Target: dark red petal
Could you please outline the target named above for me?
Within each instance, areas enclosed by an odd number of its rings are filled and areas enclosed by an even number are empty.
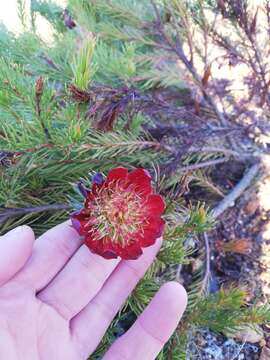
[[[151,177],[150,173],[146,170],[142,168],[138,168],[132,171],[128,174],[128,178],[129,182],[136,182],[136,181],[139,177],[141,180],[143,179],[149,182],[151,182]]]
[[[113,259],[118,257],[118,255],[112,251],[109,250],[105,251],[100,255],[106,259]]]
[[[80,211],[73,212],[70,216],[71,218],[72,227],[73,226],[77,232],[81,235],[83,235],[83,228],[85,224],[87,221],[86,215],[84,213],[84,209],[83,209]]]
[[[136,242],[130,244],[120,250],[119,253],[120,257],[125,260],[134,260],[138,258],[143,253],[141,248],[136,238]]]
[[[87,234],[84,239],[84,243],[89,249],[94,248],[95,248],[95,245],[96,241],[94,240],[92,235]]]
[[[115,245],[109,237],[104,237],[103,239],[96,241],[98,242],[102,242],[102,246],[99,248],[102,248],[102,252],[103,251],[101,255],[105,258],[117,258],[119,254],[117,252],[117,246],[115,246]]]
[[[103,257],[107,259],[111,259],[119,257],[118,256],[118,255],[113,247],[113,244],[109,238],[105,238],[97,240],[93,239],[99,234],[95,234],[95,236],[92,235],[85,238],[85,245],[87,245],[90,250],[90,251]]]
[[[129,174],[129,179],[133,179],[131,178],[134,177],[141,176],[149,179],[150,180],[151,180],[151,176],[149,172],[145,169],[141,168],[136,168],[138,169],[132,170]]]
[[[137,237],[136,236],[136,241],[132,241],[129,245],[123,247],[118,244],[112,242],[110,238],[107,237],[99,240],[94,240],[92,236],[88,236],[85,240],[85,243],[88,247],[90,251],[103,257],[107,259],[117,258],[119,255],[123,259],[136,259],[142,254],[142,250]]]
[[[152,193],[151,178],[149,172],[144,169],[140,168],[137,169],[133,171],[131,171],[128,175],[128,180],[127,185],[133,184],[135,187],[136,191],[142,195],[148,195]]]
[[[91,191],[88,194],[85,200],[84,207],[88,209],[92,207],[91,203],[93,203],[97,195],[97,192],[100,187],[100,185],[98,185],[94,184],[92,187]]]
[[[159,218],[157,219],[152,219],[150,224],[145,225],[145,226],[142,231],[139,232],[137,237],[141,247],[147,247],[153,245],[160,236],[162,235],[164,227],[165,222],[163,219]]]
[[[148,235],[146,234],[144,235],[146,236],[141,239],[140,240],[141,247],[143,248],[151,246],[156,243],[157,238],[158,237],[154,236],[152,233]]]
[[[111,170],[110,170],[107,176],[106,181],[107,184],[111,182],[112,181],[116,181],[120,180],[125,181],[128,175],[128,171],[127,169],[122,167],[117,167],[119,168],[115,168]]]
[[[143,230],[144,232],[149,231],[153,233],[156,237],[160,237],[162,234],[164,229],[165,223],[165,221],[161,218],[156,218],[150,217],[147,219],[147,223],[143,224]]]
[[[140,243],[141,247],[146,247],[150,246],[154,244],[158,237],[154,232],[150,230],[147,230],[139,236],[138,239]]]
[[[159,216],[164,212],[165,208],[165,203],[163,199],[160,195],[149,195],[144,205],[146,211],[152,216]]]

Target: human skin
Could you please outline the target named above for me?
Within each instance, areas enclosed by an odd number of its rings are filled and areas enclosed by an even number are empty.
[[[35,240],[34,234],[30,227],[22,226],[12,230],[0,238],[0,359],[11,360],[85,360],[95,350],[115,315],[154,259],[162,240],[157,240],[156,244],[144,250],[144,254],[138,260],[105,259],[89,251],[68,221],[51,229]],[[175,329],[185,309],[187,301],[186,291],[175,281],[164,284],[143,313],[126,333],[115,341],[102,360],[152,360],[156,357]]]

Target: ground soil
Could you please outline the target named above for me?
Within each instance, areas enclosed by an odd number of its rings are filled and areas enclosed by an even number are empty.
[[[214,230],[208,234],[211,248],[211,273],[212,277],[210,291],[215,292],[222,286],[234,285],[247,290],[248,294],[247,302],[251,304],[264,304],[270,301],[270,200],[268,196],[270,185],[270,178],[264,178],[260,183],[247,190],[218,220]],[[213,359],[218,360],[263,360],[270,359],[270,327],[262,327],[263,333],[259,342],[248,342],[244,339],[229,338],[223,335],[217,335],[208,330],[197,331],[192,337],[189,346],[188,359],[203,360]],[[234,164],[233,168],[230,163],[230,172],[226,167],[221,167],[212,174],[213,180],[226,192],[233,188],[242,176],[243,168],[240,164]],[[231,251],[223,251],[224,244],[241,240],[240,252],[245,252],[240,254],[237,247]],[[191,282],[190,276],[183,275],[187,283]],[[227,174],[231,174],[229,180]],[[191,267],[187,269],[190,273]]]

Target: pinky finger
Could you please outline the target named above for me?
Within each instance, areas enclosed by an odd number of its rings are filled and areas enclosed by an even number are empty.
[[[150,303],[131,328],[124,335],[114,342],[114,343],[105,355],[103,360],[142,360],[154,360],[162,349],[165,343],[167,342],[177,326],[182,316],[187,304],[187,296],[183,287],[179,284],[175,282],[169,282],[164,285],[161,288]]]

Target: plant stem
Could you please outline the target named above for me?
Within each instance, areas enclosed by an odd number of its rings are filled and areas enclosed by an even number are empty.
[[[227,157],[223,157],[223,158],[212,160],[207,161],[195,164],[193,164],[178,168],[177,171],[178,172],[185,172],[194,170],[210,166],[213,166],[218,164],[223,163],[229,160],[229,158]]]
[[[72,207],[68,204],[51,204],[47,205],[44,205],[35,207],[15,208],[4,208],[0,213],[0,224],[4,224],[6,220],[12,217],[15,217],[28,214],[31,213],[38,213],[48,211],[52,211],[67,210],[71,208]]]
[[[212,213],[212,217],[215,219],[217,218],[223,213],[230,207],[234,204],[235,201],[247,188],[258,174],[260,169],[261,165],[260,163],[255,163],[247,172],[244,176],[227,196],[225,196],[223,200],[213,209]]]

